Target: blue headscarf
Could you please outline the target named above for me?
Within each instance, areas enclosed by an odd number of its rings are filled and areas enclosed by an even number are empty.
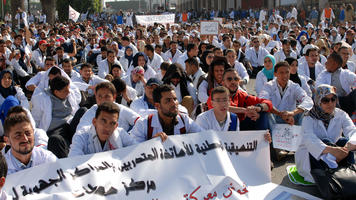
[[[262,70],[263,74],[264,73],[268,80],[270,80],[274,78],[274,68],[276,64],[275,58],[274,56],[269,54],[270,55],[265,56],[264,61],[267,57],[268,58],[272,61],[273,66],[272,68],[268,70],[264,67]]]
[[[4,121],[6,117],[8,112],[11,108],[15,106],[19,106],[20,104],[19,100],[15,97],[13,96],[9,96],[9,98],[8,96],[0,107],[0,119],[2,122],[3,125],[4,123]]]
[[[126,53],[127,49],[131,49],[132,52],[134,50],[129,46],[128,45],[125,49],[125,57],[128,61],[128,68],[130,66],[133,59],[133,54],[130,56],[129,57]]]
[[[13,75],[11,71],[7,69],[6,69],[2,71],[1,70],[0,77],[0,93],[5,100],[8,96],[13,95],[13,96],[17,94],[17,92],[15,88],[13,79]],[[3,78],[5,74],[5,73],[9,73],[11,77],[12,81],[11,85],[9,86],[11,87],[5,88],[3,87],[1,83],[1,81]]]
[[[309,36],[308,31],[307,33],[304,29],[303,31],[301,31],[297,38],[297,39],[300,43],[300,39],[304,34],[309,41]]]

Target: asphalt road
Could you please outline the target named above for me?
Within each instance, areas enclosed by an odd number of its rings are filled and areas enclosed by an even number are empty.
[[[308,193],[317,197],[321,198],[321,195],[319,191],[316,186],[308,186],[296,185],[290,182],[290,181],[287,175],[286,168],[287,166],[295,164],[294,159],[294,154],[290,153],[285,158],[280,161],[272,163],[274,164],[274,168],[272,170],[271,174],[273,183],[278,184],[301,191]],[[247,92],[250,94],[256,95],[256,92],[254,91],[255,79],[250,79],[250,80],[247,86]]]

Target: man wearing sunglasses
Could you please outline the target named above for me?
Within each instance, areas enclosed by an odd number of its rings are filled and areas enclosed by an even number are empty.
[[[337,95],[339,99],[339,104],[340,108],[346,112],[351,116],[353,111],[355,110],[356,105],[356,74],[347,69],[342,69],[343,59],[338,53],[333,53],[327,58],[327,62],[325,64],[326,69],[319,75],[316,81],[316,86],[323,84],[327,84],[335,87]]]

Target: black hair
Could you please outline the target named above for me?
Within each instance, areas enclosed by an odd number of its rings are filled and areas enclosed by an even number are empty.
[[[57,67],[52,67],[48,73],[48,77],[50,75],[56,75],[61,74],[61,70]]]
[[[189,52],[195,48],[196,46],[197,45],[193,43],[189,43],[187,46],[187,52]]]
[[[286,63],[287,61],[290,66],[294,61],[297,61],[298,64],[298,60],[296,58],[292,57],[288,57],[285,59]]]
[[[229,95],[230,97],[230,93],[229,91],[226,87],[222,86],[217,86],[219,87],[216,87],[212,90],[211,95],[211,100],[213,100],[215,94],[217,94],[226,93],[228,97]]]
[[[187,58],[189,59],[185,60],[185,63],[187,63],[194,66],[199,67],[199,64],[196,58]]]
[[[174,88],[172,86],[165,84],[161,85],[160,85],[154,89],[153,94],[153,99],[155,103],[160,103],[160,102],[162,98],[162,93],[165,92],[174,91]]]
[[[278,62],[275,66],[274,71],[275,74],[277,72],[279,68],[283,67],[287,67],[290,68],[290,64],[289,66],[288,62],[284,61],[280,61],[282,62]]]
[[[95,92],[98,92],[99,90],[104,88],[109,90],[113,95],[114,97],[117,93],[115,86],[110,82],[104,81],[106,82],[102,82],[96,85],[95,90]]]
[[[80,70],[85,69],[83,68],[88,68],[92,69],[94,67],[89,63],[83,63],[80,68]]]
[[[66,78],[65,77],[60,75],[49,81],[50,88],[52,92],[53,93],[56,89],[57,91],[61,90],[70,84],[70,81]]]
[[[119,94],[124,91],[125,91],[127,85],[126,85],[125,81],[120,78],[115,78],[111,83],[115,86],[116,92]]]
[[[30,124],[33,129],[31,122],[28,116],[26,115],[14,115],[12,116],[6,117],[4,123],[4,130],[5,136],[8,136],[9,138],[9,133],[12,127],[16,125],[17,124],[21,123],[26,122]]]
[[[340,67],[343,63],[343,60],[341,56],[335,52],[334,52],[327,57],[333,59]]]
[[[146,50],[149,51],[154,52],[154,49],[152,45],[150,44],[146,44],[145,47]]]
[[[99,116],[101,112],[106,112],[112,114],[116,114],[116,112],[119,117],[120,110],[119,105],[118,107],[115,103],[111,102],[105,102],[101,104],[99,104],[97,109],[95,115],[96,120]]]

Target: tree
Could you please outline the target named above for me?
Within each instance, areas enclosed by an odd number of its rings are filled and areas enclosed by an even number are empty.
[[[17,26],[17,20],[15,20],[15,17],[17,13],[17,9],[20,8],[24,11],[25,11],[24,0],[12,0],[11,3],[11,8],[12,22],[13,28]]]
[[[46,19],[47,23],[52,24],[56,23],[55,22],[55,18],[56,4],[56,0],[40,0],[42,8],[42,13],[46,14]],[[60,10],[59,12],[61,12]]]

